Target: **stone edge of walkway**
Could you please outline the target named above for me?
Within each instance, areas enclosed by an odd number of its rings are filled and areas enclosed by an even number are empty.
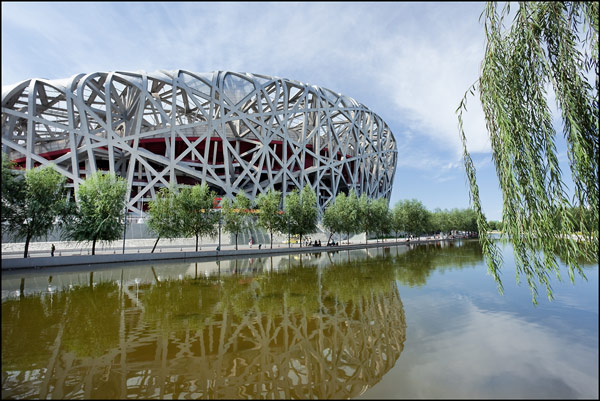
[[[404,241],[392,242],[366,243],[343,245],[332,247],[323,246],[319,247],[246,249],[216,251],[182,252],[142,253],[109,254],[93,255],[78,255],[47,257],[21,258],[2,258],[1,270],[28,269],[34,269],[46,267],[79,266],[87,266],[95,264],[126,263],[131,262],[182,260],[198,260],[233,259],[241,257],[263,256],[299,253],[327,252],[378,247],[403,246],[409,244],[417,244],[457,240],[455,239],[423,239],[408,242]]]

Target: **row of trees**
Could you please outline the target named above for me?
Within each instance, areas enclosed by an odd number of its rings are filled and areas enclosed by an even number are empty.
[[[61,229],[63,240],[91,241],[93,255],[97,241],[113,241],[122,238],[125,222],[127,189],[125,180],[110,173],[97,172],[80,183],[77,202],[67,196],[66,178],[58,173],[53,166],[39,167],[25,171],[19,170],[3,156],[2,165],[2,226],[16,238],[25,240],[24,257],[28,256],[31,239],[46,236],[56,228]],[[316,231],[318,217],[316,195],[308,186],[301,191],[295,191],[285,197],[285,211],[280,210],[282,199],[280,191],[271,191],[258,197],[254,206],[242,192],[233,199],[223,199],[221,213],[214,205],[217,194],[205,184],[160,189],[155,199],[149,205],[149,218],[148,225],[158,236],[152,252],[161,238],[196,237],[196,251],[201,236],[216,235],[216,225],[222,215],[225,230],[235,235],[237,248],[237,237],[255,221],[271,234],[271,247],[274,232],[289,232],[302,236]]]
[[[78,194],[79,202],[75,202],[67,196],[66,178],[58,173],[52,166],[34,168],[25,172],[16,170],[12,164],[2,157],[2,225],[17,239],[25,239],[24,257],[28,256],[29,246],[31,239],[46,236],[55,228],[61,228],[64,239],[92,242],[92,254],[95,254],[96,241],[112,241],[121,238],[126,211],[124,202],[127,189],[125,180],[112,174],[95,174],[89,177],[80,185]]]
[[[335,202],[326,209],[323,216],[323,224],[331,233],[342,233],[349,237],[350,232],[365,232],[368,241],[370,231],[382,237],[389,233],[393,233],[397,239],[401,233],[409,235],[419,236],[423,234],[442,233],[448,233],[455,231],[477,232],[476,215],[472,209],[461,209],[443,210],[437,209],[431,212],[419,201],[415,199],[398,201],[390,210],[385,199],[370,200],[364,194],[358,197],[352,191],[349,195],[339,194],[336,198]]]
[[[3,158],[2,165],[2,222],[16,238],[25,240],[24,258],[28,256],[29,244],[32,238],[46,236],[56,227],[62,228],[63,239],[92,242],[92,255],[97,241],[113,241],[122,238],[126,215],[125,198],[127,190],[125,181],[116,175],[99,172],[90,176],[79,185],[78,203],[67,197],[66,179],[51,166],[36,168],[22,173]],[[308,185],[283,197],[280,191],[272,190],[258,196],[254,203],[243,193],[238,193],[234,199],[223,198],[220,210],[215,207],[216,193],[205,184],[200,185],[162,188],[149,204],[147,225],[157,236],[152,253],[161,238],[196,237],[196,252],[202,236],[215,236],[218,225],[234,236],[237,251],[239,235],[255,224],[270,233],[270,245],[272,249],[274,233],[287,233],[299,237],[301,244],[303,237],[316,231],[319,217],[316,194]],[[402,233],[416,235],[454,230],[477,231],[475,213],[470,209],[430,212],[416,199],[400,201],[390,210],[385,199],[371,200],[364,193],[359,197],[354,192],[338,194],[334,202],[325,209],[321,223],[330,233],[329,241],[336,234],[344,234],[349,238],[351,233],[365,232],[367,243],[370,233],[376,233],[378,238],[393,232],[396,238]]]
[[[149,203],[149,213],[148,225],[150,229],[157,233],[157,240],[153,248],[153,252],[160,238],[196,236],[196,252],[198,248],[198,238],[207,235],[214,236],[216,232],[216,225],[222,217],[223,229],[234,235],[236,250],[238,249],[238,236],[255,223],[269,232],[271,249],[273,242],[273,233],[278,232],[288,232],[301,237],[316,231],[318,215],[316,193],[307,185],[301,191],[295,189],[283,199],[280,191],[273,190],[259,195],[254,203],[243,193],[239,192],[233,200],[226,198],[222,200],[221,211],[214,207],[214,200],[218,195],[205,184],[201,185],[163,188],[158,193],[156,199]],[[282,202],[285,206],[283,211],[280,206]]]

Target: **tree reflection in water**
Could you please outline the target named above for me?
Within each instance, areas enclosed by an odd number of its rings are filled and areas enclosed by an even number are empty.
[[[432,272],[458,268],[471,267],[475,266],[483,260],[483,254],[478,241],[472,240],[468,241],[442,242],[427,244],[409,245],[409,251],[396,255],[394,253],[393,258],[396,268],[395,272],[397,280],[404,284],[412,287],[425,285],[427,280]]]
[[[10,299],[2,302],[2,398],[15,398],[349,398],[357,396],[379,381],[400,356],[405,339],[406,325],[391,254],[382,252],[365,260],[327,260],[325,254],[283,258],[276,267],[270,258],[240,262],[221,262],[218,273],[141,283],[112,281],[55,293],[51,304],[46,295],[28,295],[23,300]],[[238,274],[250,268],[254,274]]]

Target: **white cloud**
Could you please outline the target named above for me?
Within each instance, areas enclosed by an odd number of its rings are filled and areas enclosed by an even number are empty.
[[[3,85],[31,77],[64,78],[76,73],[103,70],[128,70],[187,69],[198,72],[225,69],[275,75],[325,87],[352,97],[378,113],[391,127],[398,140],[399,166],[435,170],[438,180],[445,180],[462,170],[462,154],[455,111],[465,91],[476,80],[483,49],[483,31],[477,20],[483,4],[473,3],[235,3],[70,3],[2,4],[3,44],[20,40],[32,47],[27,53],[16,53],[15,46],[3,48]],[[476,98],[470,98],[464,124],[471,152],[490,151],[481,110]]]
[[[458,315],[461,320],[454,322],[439,320],[448,323],[445,327],[432,326],[419,321],[425,319],[432,323],[432,313],[440,313],[446,305],[440,306],[435,297],[421,296],[411,301],[419,307],[412,311],[414,335],[410,338],[408,332],[403,352],[396,367],[389,371],[380,383],[362,395],[361,399],[386,397],[397,398],[501,398],[519,396],[526,398],[554,394],[565,395],[569,398],[586,398],[598,394],[597,365],[589,356],[595,352],[589,345],[575,342],[553,330],[534,322],[530,322],[512,313],[481,309],[468,298],[458,295],[462,309]]]
[[[309,3],[133,3],[126,6],[119,3],[3,4],[3,42],[32,43],[31,51],[18,54],[3,54],[3,76],[3,85],[32,76],[14,77],[24,70],[15,66],[37,64],[38,76],[53,78],[69,77],[76,73],[98,70],[146,70],[186,68],[197,71],[226,69],[276,75],[326,87],[356,98],[383,116],[398,116],[411,129],[450,146],[458,153],[459,147],[455,110],[464,92],[476,78],[482,51],[481,30],[476,19],[481,7],[461,4]],[[471,109],[465,118],[470,150],[485,151],[490,147],[480,132],[481,114],[474,106],[477,99],[471,99]],[[478,11],[466,16],[460,16],[464,9]]]
[[[375,74],[381,76],[379,87],[388,87],[386,94],[392,98],[410,128],[432,138],[445,146],[449,146],[457,154],[463,153],[458,130],[458,121],[456,111],[460,101],[469,87],[477,78],[478,67],[483,55],[483,44],[477,39],[469,38],[471,42],[463,43],[466,38],[454,33],[447,27],[449,32],[439,34],[447,36],[443,39],[433,41],[427,38],[398,36],[389,38],[371,51],[380,53],[385,60],[380,64],[384,67]],[[477,97],[470,96],[467,102],[468,112],[463,115],[464,127],[468,142],[468,150],[475,152],[488,152],[490,148],[481,107]]]

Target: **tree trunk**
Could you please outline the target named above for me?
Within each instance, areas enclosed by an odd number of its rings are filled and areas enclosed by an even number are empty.
[[[349,237],[349,232],[347,232],[347,240],[348,246],[350,244]]]
[[[271,230],[270,235],[270,247],[272,250],[273,246],[273,230]]]
[[[364,232],[366,233],[366,242],[364,243],[368,244],[368,231]]]
[[[96,238],[93,239],[92,251],[92,255],[95,255],[95,248],[96,242]]]
[[[24,251],[24,258],[27,258],[28,256],[29,242],[30,244],[31,235],[27,235],[26,238],[25,246]]]
[[[328,245],[331,241],[331,239],[333,235],[333,232],[331,232],[327,242]]]
[[[302,246],[302,235],[299,236],[300,242],[300,249]]]
[[[235,248],[237,252],[238,249],[238,235],[240,234],[236,233],[235,236],[235,243],[236,247]]]
[[[155,243],[153,248],[152,249],[151,253],[154,253],[154,251],[160,239],[160,237],[159,235]]]
[[[195,251],[198,252],[198,234],[196,234],[196,246]]]

